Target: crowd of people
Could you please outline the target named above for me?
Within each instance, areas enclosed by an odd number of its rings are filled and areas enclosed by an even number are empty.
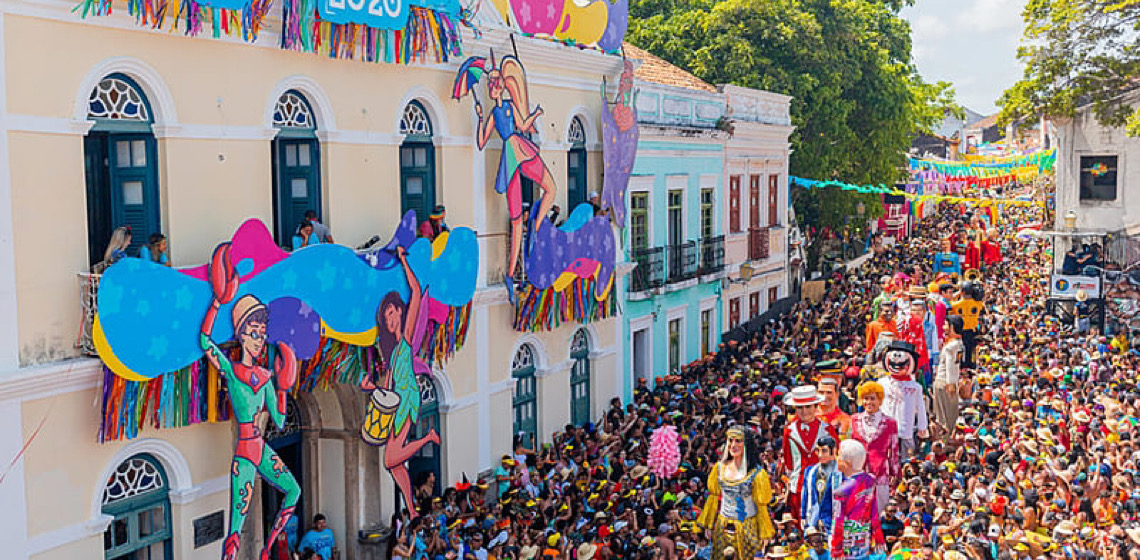
[[[1016,227],[1037,219],[1038,208],[1009,208],[994,215],[955,205],[922,222],[910,239],[880,250],[860,268],[829,276],[821,301],[799,301],[791,311],[678,371],[636,387],[632,403],[613,400],[597,423],[565,427],[548,443],[531,449],[519,438],[488,480],[457,485],[435,496],[429,480],[416,494],[419,504],[398,518],[391,546],[395,558],[551,560],[787,558],[797,560],[858,560],[862,558],[973,560],[1103,558],[1109,560],[1140,560],[1140,445],[1133,441],[1140,419],[1140,351],[1124,333],[1077,332],[1046,313],[1045,291],[1051,260],[1046,248],[1016,239]],[[667,477],[648,468],[652,432],[671,425],[679,435],[679,468]],[[944,255],[960,233],[991,245],[956,260]],[[948,264],[985,270],[977,274],[935,273],[935,257],[941,253]]]

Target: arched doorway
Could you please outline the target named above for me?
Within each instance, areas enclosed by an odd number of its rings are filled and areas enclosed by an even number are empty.
[[[109,560],[163,560],[173,558],[169,486],[165,471],[160,463],[149,454],[138,454],[121,463],[109,477],[104,486],[102,501],[102,513],[114,518],[104,533],[104,559]]]
[[[295,90],[288,90],[277,100],[273,114],[273,125],[278,131],[272,143],[272,152],[274,231],[276,243],[288,250],[293,249],[293,238],[304,219],[305,211],[312,210],[321,216],[320,144],[316,134],[317,124],[310,104],[303,94]]]
[[[126,75],[116,73],[105,76],[89,95],[87,117],[96,123],[84,139],[89,257],[92,266],[102,261],[113,230],[118,227],[129,226],[131,233],[131,244],[127,251],[130,256],[137,255],[138,248],[146,243],[152,233],[161,233],[161,215],[159,198],[157,148],[152,128],[153,114],[148,101],[139,86]]]
[[[287,407],[284,425],[279,429],[270,419],[267,423],[264,438],[267,444],[276,452],[302,488],[304,488],[304,470],[302,436],[302,428],[303,424],[298,404],[290,394],[287,398]],[[269,484],[261,484],[262,502],[261,512],[262,518],[263,538],[267,539],[284,496]],[[304,492],[295,508],[294,517],[287,523],[285,533],[289,540],[290,549],[295,549],[304,528],[305,511]]]
[[[437,386],[429,375],[417,375],[417,382],[420,390],[421,402],[420,416],[415,425],[413,439],[423,439],[433,428],[443,438],[441,427],[439,408],[439,391]],[[441,483],[443,479],[440,444],[429,443],[421,448],[408,463],[408,467],[412,482],[418,489],[429,472],[434,474],[435,480],[433,488],[433,496],[441,496],[442,488]]]

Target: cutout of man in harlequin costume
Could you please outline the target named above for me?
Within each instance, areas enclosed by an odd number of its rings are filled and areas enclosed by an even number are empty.
[[[232,362],[211,338],[219,307],[233,300],[238,287],[238,276],[230,257],[230,243],[223,243],[216,248],[210,263],[209,279],[213,292],[212,302],[201,325],[200,345],[208,361],[224,375],[238,430],[238,439],[231,467],[230,517],[227,537],[223,543],[222,558],[228,560],[236,559],[240,544],[240,534],[252,501],[256,477],[260,475],[264,480],[285,495],[260,557],[267,560],[271,547],[293,514],[301,493],[298,483],[279,456],[267,445],[256,422],[258,415],[267,408],[275,426],[284,427],[287,397],[297,378],[297,360],[291,346],[278,343],[273,371],[259,365],[266,351],[265,345],[269,315],[267,307],[253,295],[246,295],[237,300],[232,309],[232,322],[240,350],[240,361]]]
[[[817,449],[821,440],[825,437],[830,437],[834,441],[839,441],[838,433],[834,428],[817,418],[818,406],[823,400],[813,385],[803,385],[795,388],[784,397],[784,404],[794,408],[797,417],[784,428],[782,440],[782,460],[781,465],[787,479],[787,504],[790,511],[798,519],[801,513],[800,502],[804,480],[804,471],[809,467],[818,463]]]
[[[902,341],[892,341],[883,354],[881,365],[887,374],[879,380],[885,394],[882,411],[897,423],[901,463],[906,463],[915,451],[915,435],[921,438],[927,438],[928,415],[921,385],[914,380],[914,374],[917,370],[919,359],[913,345]]]

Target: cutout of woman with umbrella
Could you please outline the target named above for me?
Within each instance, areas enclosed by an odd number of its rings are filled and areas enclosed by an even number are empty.
[[[495,185],[496,192],[506,194],[511,226],[509,261],[504,280],[513,302],[514,294],[513,277],[520,257],[523,231],[522,178],[527,178],[539,184],[543,192],[542,200],[532,215],[532,231],[547,217],[554,202],[557,188],[552,175],[540,156],[540,149],[523,134],[536,131],[535,120],[544,113],[540,105],[530,112],[527,82],[523,66],[516,56],[506,55],[496,67],[493,50],[489,59],[476,56],[470,57],[460,66],[453,90],[453,98],[459,100],[473,91],[473,86],[486,74],[488,95],[493,103],[489,117],[485,119],[482,106],[477,96],[473,94],[475,111],[479,118],[476,130],[477,145],[481,151],[495,131],[504,142]]]

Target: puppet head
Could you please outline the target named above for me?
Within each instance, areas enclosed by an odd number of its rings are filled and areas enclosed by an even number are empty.
[[[913,345],[906,342],[896,340],[891,342],[883,353],[881,365],[889,375],[900,380],[913,380],[914,373],[917,369],[918,356]]]

